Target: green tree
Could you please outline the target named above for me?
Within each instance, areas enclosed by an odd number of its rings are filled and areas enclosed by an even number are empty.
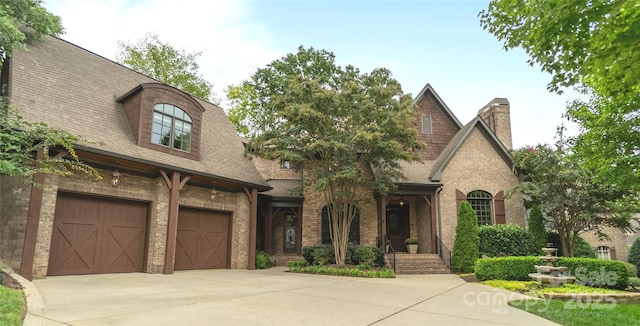
[[[101,178],[96,170],[79,160],[74,149],[74,145],[86,141],[82,138],[61,130],[49,127],[43,122],[35,123],[24,121],[13,108],[8,105],[6,99],[0,99],[0,174],[15,176],[29,177],[37,173],[49,173],[61,175],[69,175],[75,172],[83,172],[94,176],[99,179]],[[67,152],[71,159],[64,157],[49,157],[49,150],[54,148],[62,149]],[[33,154],[40,150],[42,151],[42,157]]]
[[[79,161],[74,149],[74,144],[84,142],[82,138],[68,133],[62,130],[51,128],[44,123],[25,122],[13,107],[9,106],[7,97],[0,97],[0,174],[15,176],[29,177],[37,173],[50,173],[62,175],[68,175],[74,172],[84,172],[100,178],[99,174],[93,168]],[[33,0],[5,0],[0,5],[0,64],[17,49],[26,47],[28,43],[38,41],[43,35],[50,35],[57,36],[63,32],[59,17],[52,14],[42,7],[43,1]],[[59,157],[49,157],[49,150],[54,148],[62,149],[67,152],[70,159],[65,156]],[[0,93],[4,95],[7,85],[0,85]],[[39,151],[43,151],[41,157],[34,153]]]
[[[571,148],[559,133],[559,140],[554,148],[547,145],[539,145],[534,148],[524,148],[514,151],[512,155],[515,169],[523,174],[523,180],[516,188],[509,190],[509,196],[518,191],[533,202],[539,204],[540,210],[559,234],[564,256],[573,257],[578,234],[588,229],[594,231],[602,238],[607,238],[606,234],[602,232],[603,227],[608,226],[622,228],[630,228],[630,220],[632,213],[636,208],[637,197],[629,191],[623,191],[606,183],[601,183],[594,180],[592,171],[585,169],[580,163],[580,158],[571,153]]]
[[[456,236],[453,247],[452,254],[452,267],[455,272],[459,272],[468,273],[473,272],[475,262],[479,257],[479,246],[480,244],[479,229],[477,222],[477,216],[475,211],[467,201],[463,201],[459,207],[458,220],[456,227]]]
[[[629,251],[628,258],[628,262],[635,265],[638,268],[639,272],[637,276],[640,277],[640,238],[636,238]]]
[[[528,230],[532,238],[535,247],[537,252],[541,252],[542,248],[546,247],[547,239],[547,231],[545,225],[545,221],[541,210],[538,204],[534,204],[531,209],[529,216],[528,226]]]
[[[40,39],[44,35],[51,35],[56,36],[61,34],[63,30],[59,17],[54,15],[46,10],[42,5],[43,0],[3,0],[0,6],[0,62],[12,54],[13,50],[17,47],[25,47],[26,42]]]
[[[126,43],[122,41],[118,41],[119,50],[116,56],[117,61],[130,68],[157,80],[177,88],[185,92],[198,97],[202,99],[215,102],[213,90],[212,89],[213,85],[204,79],[198,72],[199,66],[196,59],[201,55],[201,52],[193,53],[189,53],[184,50],[174,48],[170,44],[162,42],[157,35],[149,33],[136,44]]]
[[[393,181],[402,178],[401,161],[418,161],[416,150],[423,148],[424,144],[417,140],[417,130],[411,126],[417,115],[411,96],[403,94],[400,84],[391,77],[391,73],[386,69],[376,69],[369,73],[363,73],[351,66],[341,67],[336,65],[333,53],[300,46],[296,54],[289,54],[256,71],[250,78],[234,88],[243,90],[238,94],[229,91],[228,96],[234,104],[231,112],[239,110],[248,112],[245,116],[249,133],[247,150],[267,159],[289,161],[295,166],[304,170],[305,187],[323,194],[328,208],[329,226],[337,264],[344,264],[348,241],[349,228],[364,198],[356,192],[368,190],[386,194],[394,186]]]
[[[560,92],[563,87],[572,87],[589,95],[589,100],[576,100],[567,107],[567,117],[581,126],[581,132],[574,150],[584,158],[584,164],[594,172],[601,182],[606,182],[619,187],[640,190],[640,164],[637,158],[640,147],[640,137],[637,132],[640,127],[640,99],[637,95],[640,91],[640,48],[636,45],[640,36],[640,12],[637,1],[604,0],[584,1],[559,1],[537,0],[526,1],[506,0],[492,0],[486,10],[480,11],[481,26],[503,42],[505,49],[522,48],[530,57],[529,64],[539,64],[543,70],[553,75],[548,87],[550,91]]]

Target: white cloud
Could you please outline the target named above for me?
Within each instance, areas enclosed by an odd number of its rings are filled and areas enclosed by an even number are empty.
[[[148,0],[144,1],[108,0],[60,0],[45,4],[48,10],[61,17],[66,32],[61,38],[114,61],[118,41],[136,42],[150,32],[157,34],[162,41],[191,52],[201,52],[199,59],[200,71],[206,79],[214,84],[215,91],[219,98],[228,84],[236,84],[249,77],[255,69],[266,64],[279,56],[272,48],[272,41],[264,27],[252,22],[245,2],[239,1],[216,0],[212,1],[182,0],[178,2],[174,0]]]

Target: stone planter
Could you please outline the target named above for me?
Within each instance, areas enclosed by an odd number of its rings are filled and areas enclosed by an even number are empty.
[[[407,251],[411,254],[416,254],[418,249],[418,245],[416,244],[408,244],[407,246],[406,244]]]

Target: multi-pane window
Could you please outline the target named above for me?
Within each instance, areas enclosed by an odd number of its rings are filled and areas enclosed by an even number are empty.
[[[284,248],[284,252],[290,253],[292,252],[296,252],[296,236],[297,220],[296,215],[290,214],[286,214],[284,218],[285,218],[285,230],[284,235],[285,239]]]
[[[322,244],[332,244],[329,224],[329,215],[328,206],[324,206],[322,210],[321,229],[321,236]],[[355,216],[350,226],[348,241],[349,245],[359,245],[360,241],[360,230],[359,215],[359,211],[356,207]]]
[[[422,117],[422,134],[432,134],[432,125],[431,116],[429,115],[425,115],[423,116]]]
[[[475,211],[478,218],[478,226],[488,225],[492,225],[493,221],[492,206],[492,196],[487,192],[479,190],[475,190],[467,194],[467,200]]]
[[[281,160],[280,163],[280,168],[283,169],[291,169],[292,167],[292,165],[290,161],[286,160]]]
[[[610,248],[606,246],[600,246],[598,247],[597,248],[597,258],[606,260],[610,260],[611,258],[610,252]]]
[[[151,138],[152,143],[162,145],[181,150],[186,151],[190,150],[192,128],[192,119],[185,111],[171,104],[156,104],[154,107],[153,124]]]

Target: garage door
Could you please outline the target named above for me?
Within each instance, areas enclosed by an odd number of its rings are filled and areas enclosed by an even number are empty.
[[[136,272],[142,272],[145,249],[145,235],[148,204],[139,202],[66,194],[59,194],[57,199],[48,269],[48,275],[94,274],[101,273]]]
[[[229,214],[217,212],[185,208],[180,208],[179,212],[175,260],[175,270],[208,269],[223,268],[227,267],[229,228]]]

